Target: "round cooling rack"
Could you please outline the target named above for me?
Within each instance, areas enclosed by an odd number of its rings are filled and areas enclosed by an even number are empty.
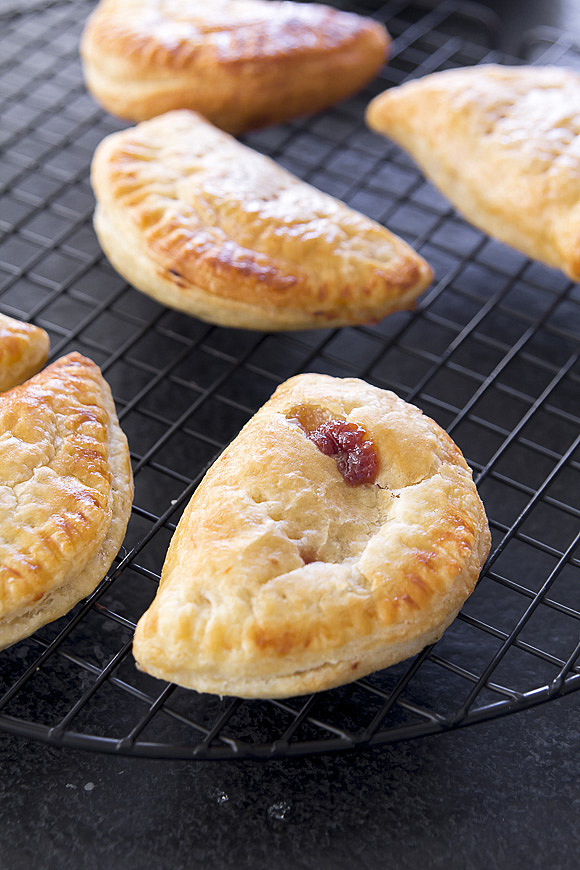
[[[428,7],[405,0],[340,5],[384,20],[395,40],[389,65],[367,92],[319,116],[251,134],[245,140],[309,182],[380,221],[410,242],[433,266],[437,277],[414,311],[397,313],[375,326],[270,335],[217,328],[164,308],[127,285],[107,263],[93,234],[89,164],[98,141],[123,125],[100,110],[84,89],[78,57],[79,33],[92,2],[47,3],[31,12],[13,2],[0,33],[1,162],[0,167],[0,311],[42,325],[51,334],[53,359],[74,348],[96,360],[110,383],[131,448],[137,490],[125,546],[96,593],[66,616],[0,654],[0,729],[60,745],[128,755],[191,759],[271,758],[368,746],[449,730],[532,706],[579,689],[580,559],[578,554],[580,506],[580,290],[563,276],[486,237],[461,219],[398,148],[364,128],[364,107],[383,88],[438,70],[496,60],[518,63],[525,59],[580,67],[580,52],[564,35],[544,31],[525,40],[525,58],[509,58],[495,51],[495,18],[477,4],[445,2]],[[153,598],[167,548],[178,518],[208,466],[282,380],[302,370],[364,378],[417,404],[451,433],[471,465],[489,516],[493,539],[492,552],[476,590],[442,639],[415,658],[333,691],[285,701],[246,701],[202,695],[161,683],[137,671],[130,651],[134,625]]]

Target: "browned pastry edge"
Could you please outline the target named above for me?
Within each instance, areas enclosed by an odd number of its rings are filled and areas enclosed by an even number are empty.
[[[26,431],[25,450],[45,454],[51,460],[47,466],[39,459],[29,480],[22,480],[18,485],[18,500],[24,502],[29,484],[45,479],[43,501],[49,504],[53,496],[51,479],[73,494],[78,488],[79,495],[77,505],[61,515],[58,511],[44,521],[42,540],[35,541],[34,500],[28,506],[27,550],[20,553],[11,553],[4,564],[0,564],[0,650],[30,635],[40,627],[64,615],[83,598],[92,592],[105,576],[123,541],[132,505],[133,481],[127,441],[120,427],[109,387],[95,363],[77,353],[72,353],[57,361],[23,385],[0,397],[0,410],[3,414],[8,402],[10,419],[17,413],[19,420],[16,432]],[[37,404],[47,402],[60,381],[64,392],[55,398],[55,414],[67,406],[69,392],[74,410],[70,419],[63,421],[64,431],[69,432],[66,444],[51,446],[40,429]],[[107,435],[105,455],[95,451],[90,433],[100,421],[106,421]],[[97,489],[91,491],[92,481],[110,479],[108,499],[98,508],[102,499]],[[89,403],[84,407],[73,398],[85,394]],[[0,544],[6,546],[10,541],[0,527]],[[99,407],[90,404],[94,391],[99,397]],[[74,481],[75,477],[85,481],[81,490]],[[9,452],[9,467],[15,457]]]
[[[0,393],[10,389],[33,375],[46,363],[49,353],[49,337],[44,330],[36,326],[0,314]]]
[[[91,178],[97,201],[94,225],[102,247],[115,268],[134,286],[164,303],[217,324],[252,329],[294,329],[327,327],[378,321],[391,312],[408,308],[432,280],[432,269],[407,243],[377,223],[295,178],[270,160],[239,143],[195,114],[186,110],[172,112],[106,138],[99,146],[93,160]],[[242,191],[229,166],[237,173],[247,169],[258,188],[268,189],[262,198],[251,190]],[[219,200],[205,190],[207,185],[221,189]]]
[[[367,107],[368,126],[394,140],[411,154],[428,178],[446,195],[467,220],[483,231],[527,255],[562,270],[574,281],[580,280],[580,74],[560,67],[506,66],[492,64],[435,73],[390,89],[376,97]]]
[[[138,624],[133,648],[138,665],[152,675],[203,692],[246,697],[282,697],[330,688],[389,665],[415,653],[441,635],[472,590],[489,550],[490,536],[484,510],[464,458],[449,436],[416,408],[361,381],[309,374],[286,381],[245,427],[207,473],[181,519],[168,552],[157,597]],[[332,457],[322,454],[292,421],[296,405],[324,409],[331,417],[361,424],[372,438],[380,458],[377,484],[347,487]]]
[[[284,121],[302,114],[319,111],[356,92],[373,79],[386,59],[390,39],[384,27],[370,19],[315,4],[297,4],[296,20],[286,19],[277,26],[275,20],[254,28],[241,26],[236,33],[229,30],[227,47],[212,43],[212,32],[207,41],[191,41],[186,38],[165,44],[146,26],[109,3],[100,5],[89,20],[82,39],[81,50],[87,87],[107,110],[129,120],[140,121],[174,109],[188,108],[199,112],[222,129],[235,133]]]

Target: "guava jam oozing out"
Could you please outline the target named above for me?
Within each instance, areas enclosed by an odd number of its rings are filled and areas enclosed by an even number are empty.
[[[379,466],[378,456],[373,442],[364,427],[357,424],[335,419],[320,421],[319,409],[311,409],[303,407],[294,410],[293,416],[304,430],[307,436],[323,454],[333,457],[341,474],[348,485],[353,486],[373,483],[377,477]]]

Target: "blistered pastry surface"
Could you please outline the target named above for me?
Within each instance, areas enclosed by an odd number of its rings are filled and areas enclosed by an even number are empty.
[[[80,45],[87,87],[107,110],[129,120],[140,121],[177,108],[197,110],[223,130],[238,133],[320,110],[355,93],[376,76],[386,59],[390,38],[384,27],[376,21],[314,3],[270,2],[266,0],[208,0],[192,3],[150,0],[103,0],[89,19]]]
[[[10,389],[35,374],[48,358],[49,348],[49,339],[47,333],[38,327],[0,314],[0,393]]]
[[[189,111],[170,113],[108,138],[99,148],[93,163],[92,179],[98,203],[95,223],[102,243],[113,262],[135,285],[175,304],[209,319],[229,316],[233,325],[246,325],[244,318],[263,326],[326,325],[379,319],[390,311],[406,306],[430,282],[431,269],[406,243],[375,222],[291,175],[271,160],[246,147]]]
[[[105,46],[114,45],[148,68],[152,65],[179,67],[190,64],[200,65],[213,62],[227,63],[296,54],[306,56],[339,47],[365,31],[383,31],[382,27],[369,19],[339,11],[317,3],[304,4],[271,0],[197,0],[193,3],[182,0],[103,0],[90,23],[90,39]]]
[[[557,67],[505,67],[490,65],[438,73],[385,92],[371,103],[367,117],[371,127],[395,139],[413,155],[425,172],[473,224],[529,255],[566,271],[574,279],[580,279],[580,74]]]
[[[206,691],[247,695],[295,694],[342,683],[411,654],[439,635],[472,590],[490,545],[484,510],[461,452],[434,422],[394,395],[354,379],[340,380],[320,375],[301,375],[283,384],[208,472],[181,520],[167,556],[158,597],[138,625],[134,649],[138,663],[151,673]],[[376,483],[348,487],[332,457],[323,454],[295,421],[296,405],[321,409],[332,418],[360,424],[370,434],[381,461]]]
[[[110,420],[108,390],[96,365],[78,354],[69,354],[24,384],[0,396],[0,619],[9,619],[28,607],[33,608],[47,593],[67,582],[80,572],[100,550],[114,518],[113,480],[112,467],[115,451],[120,449]],[[130,483],[125,472],[123,484],[130,502]]]

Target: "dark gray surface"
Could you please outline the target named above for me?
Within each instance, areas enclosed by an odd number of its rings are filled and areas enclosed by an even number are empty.
[[[55,749],[14,738],[0,737],[2,750],[0,864],[6,870],[81,868],[88,870],[164,870],[168,868],[262,868],[338,870],[342,868],[442,868],[446,870],[544,868],[566,870],[578,867],[580,797],[579,792],[580,697],[576,695],[505,719],[450,734],[361,753],[269,763],[181,763],[118,759]]]
[[[531,28],[544,25],[551,26],[576,35],[580,34],[580,3],[576,0],[480,0],[483,4],[494,10],[503,21],[503,50],[517,53],[522,33]]]
[[[454,733],[361,753],[263,764],[245,763],[194,764],[121,759],[63,751],[0,734],[0,869],[84,867],[88,870],[142,868],[289,868],[433,868],[486,868],[552,868],[564,870],[578,866],[580,796],[578,751],[580,698],[576,695],[509,718]],[[531,0],[488,2],[506,16],[506,47],[515,47],[521,30],[544,23],[577,29],[577,4]]]

